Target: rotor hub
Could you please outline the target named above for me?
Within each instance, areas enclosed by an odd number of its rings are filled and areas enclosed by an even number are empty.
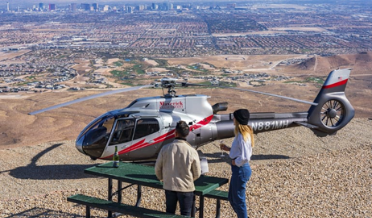
[[[161,79],[161,84],[162,88],[168,88],[168,96],[172,96],[172,97],[176,96],[176,89],[175,91],[176,81],[178,79],[172,78],[165,78]]]
[[[337,115],[337,111],[336,110],[332,108],[328,108],[327,113],[327,117],[331,118],[335,118]]]

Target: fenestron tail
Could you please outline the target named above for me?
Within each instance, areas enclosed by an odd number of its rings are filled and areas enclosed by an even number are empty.
[[[313,125],[317,127],[311,129],[319,136],[323,136],[333,134],[350,122],[353,117],[355,113],[354,109],[348,100],[345,95],[345,91],[346,85],[348,81],[351,70],[349,69],[338,69],[340,70],[335,70],[330,73],[323,86],[314,101],[317,105],[312,105],[308,111],[308,123]]]

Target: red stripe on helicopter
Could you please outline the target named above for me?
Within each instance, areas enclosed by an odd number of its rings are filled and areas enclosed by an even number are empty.
[[[119,154],[119,155],[135,150],[156,144],[160,142],[165,141],[174,137],[176,136],[174,134],[175,130],[172,130],[172,131],[165,134],[160,137],[156,138],[159,140],[155,140],[154,138],[154,142],[150,144],[148,143],[144,143],[145,139],[142,140],[118,152]],[[99,158],[102,159],[112,158],[113,155],[110,155],[108,156],[103,158]],[[173,132],[173,134],[170,133]]]
[[[175,133],[175,129],[172,130],[165,134],[154,139],[156,141],[161,139],[167,137],[167,136]]]
[[[348,79],[347,79],[340,81],[329,85],[323,86],[323,89],[333,88],[338,86],[345,85],[347,83]]]
[[[191,126],[190,125],[190,129],[191,131],[202,127],[203,126],[207,125],[213,118],[213,115],[210,116],[206,118],[205,118],[197,123]]]
[[[173,130],[159,137],[154,139],[155,142],[151,143],[152,144],[147,143],[141,144],[136,143],[136,144],[129,147],[121,151],[120,154],[125,153],[142,148],[147,147],[151,145],[156,144],[160,142],[165,141],[174,137],[175,137],[175,130]],[[212,115],[208,117],[191,126],[190,129],[191,131],[202,127],[203,126],[207,125],[212,119],[213,117],[213,115]],[[142,142],[145,140],[141,141]]]
[[[154,139],[153,138],[154,142],[152,143],[144,143],[145,141],[145,139],[141,140],[138,142],[118,152],[120,154],[119,155],[142,148],[150,146],[175,137],[175,129],[174,129]],[[202,127],[210,123],[210,122],[213,118],[213,115],[212,115],[208,117],[191,126],[190,127],[190,131],[201,128]],[[102,158],[99,159],[107,159],[112,157],[114,155],[110,155],[109,156]]]
[[[135,147],[139,146],[143,144],[145,140],[144,138],[143,140],[141,140],[138,142],[129,147],[126,148],[120,151],[119,154],[122,154],[130,151],[130,149],[131,151],[133,147]],[[149,143],[144,143],[146,144],[147,144]]]
[[[140,142],[133,145],[121,151],[120,154],[125,153],[136,150],[142,148],[150,146],[154,144],[161,143],[159,142],[165,141],[167,140],[175,137],[174,133],[173,135],[169,135],[165,138],[157,141],[155,141],[152,143],[148,143],[140,144],[144,142],[144,140],[141,140]]]
[[[155,144],[159,143],[160,142],[165,141],[174,137],[175,137],[175,129],[174,129],[165,134],[154,139],[153,140],[154,142],[150,144],[146,143],[145,144],[141,144],[145,140],[141,140],[140,142],[133,145],[129,147],[128,148],[121,151],[120,154],[135,150],[140,148],[149,146]]]

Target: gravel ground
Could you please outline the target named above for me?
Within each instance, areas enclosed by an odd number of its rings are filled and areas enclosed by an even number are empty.
[[[271,132],[257,135],[251,163],[253,170],[252,176],[247,186],[247,203],[250,217],[372,217],[372,120],[358,118],[353,120],[349,125],[340,131],[335,136],[320,138],[314,136],[312,132],[302,127]],[[68,202],[66,198],[72,194],[81,193],[103,198],[107,198],[107,179],[90,176],[83,173],[83,169],[103,162],[101,161],[91,161],[75,149],[73,141],[62,141],[0,150],[0,181],[2,185],[0,192],[0,217],[85,217],[85,207]],[[209,175],[230,178],[231,174],[227,156],[221,159],[219,150],[211,142],[198,150],[208,158],[209,166]],[[149,188],[143,188],[142,206],[154,209],[159,209],[165,210],[165,199],[163,191]],[[215,200],[205,199],[205,217],[215,217]],[[124,203],[135,204],[136,189],[132,187],[125,191]],[[227,202],[222,202],[221,209],[221,217],[234,217],[232,209]],[[107,212],[100,210],[92,210],[92,215],[96,217],[107,217]],[[228,184],[220,188],[227,191]],[[232,139],[226,139],[225,143],[231,143]]]

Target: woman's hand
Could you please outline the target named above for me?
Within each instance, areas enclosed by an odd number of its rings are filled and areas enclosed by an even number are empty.
[[[226,151],[230,151],[230,148],[224,144],[222,142],[220,145],[220,149]]]

